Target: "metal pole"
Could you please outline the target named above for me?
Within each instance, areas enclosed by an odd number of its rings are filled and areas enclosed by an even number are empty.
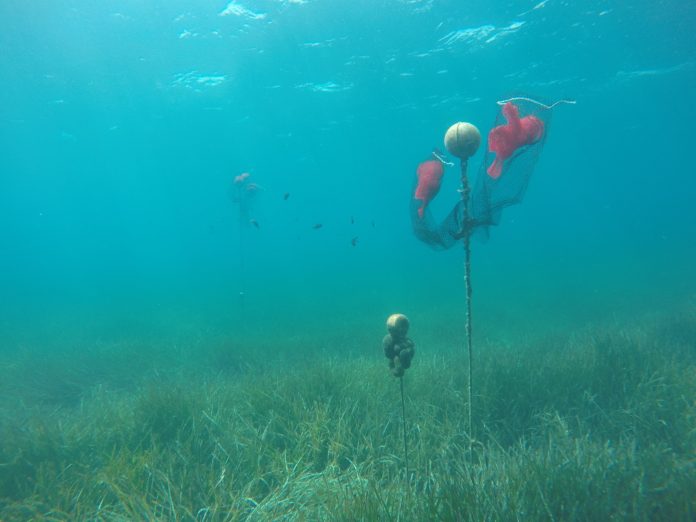
[[[467,168],[468,164],[467,160],[462,159],[460,164],[461,170],[461,195],[464,205],[463,228],[463,241],[465,253],[464,278],[466,297],[466,317],[465,328],[468,358],[468,395],[469,405],[468,412],[469,434],[469,452],[471,458],[472,456],[474,435],[473,414],[473,394],[472,367],[473,363],[472,348],[472,321],[471,304],[472,296],[471,273],[470,224],[470,214],[469,210],[470,198],[470,187],[467,175]]]
[[[401,395],[402,409],[403,438],[404,448],[405,477],[406,484],[408,487],[408,470],[409,466],[408,457],[407,443],[406,424],[406,415],[405,404],[404,391],[403,376],[399,378]]]

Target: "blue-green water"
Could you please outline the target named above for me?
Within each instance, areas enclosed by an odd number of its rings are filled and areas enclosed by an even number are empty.
[[[166,339],[208,330],[237,336],[253,333],[335,343],[360,330],[360,343],[347,341],[349,349],[371,354],[387,314],[401,310],[413,317],[415,338],[428,332],[434,343],[441,326],[455,322],[460,333],[463,307],[462,249],[434,252],[413,238],[407,212],[416,165],[437,145],[450,123],[466,119],[488,134],[498,111],[497,100],[519,93],[551,100],[574,98],[578,104],[556,107],[546,143],[523,204],[506,210],[487,244],[473,244],[474,319],[477,336],[506,338],[582,327],[586,324],[690,307],[696,288],[695,182],[693,160],[696,70],[695,9],[690,1],[626,2],[373,0],[204,1],[4,1],[0,5],[0,322],[5,350],[31,343],[111,340],[156,335]],[[237,206],[227,196],[233,177],[247,171],[261,188],[252,205],[259,228],[239,223]],[[458,198],[456,169],[450,168],[432,211],[442,218]],[[474,175],[484,156],[483,146],[472,161]]]
[[[693,165],[696,73],[696,4],[687,1],[437,0],[0,0],[0,520],[346,521],[695,520],[696,356],[696,170]],[[475,185],[502,99],[521,95],[546,101],[575,100],[555,107],[523,202],[506,209],[485,243],[472,239],[473,351],[465,351],[464,248],[434,251],[414,237],[409,212],[416,170],[455,121],[470,121],[485,139],[468,168]],[[409,315],[416,356],[404,379],[394,379],[384,355],[385,318],[396,311]],[[438,221],[460,200],[458,168],[452,165],[430,210]],[[507,164],[517,169],[541,146],[535,143]],[[410,344],[387,337],[393,367],[405,364],[390,351]],[[247,186],[233,183],[244,172]]]

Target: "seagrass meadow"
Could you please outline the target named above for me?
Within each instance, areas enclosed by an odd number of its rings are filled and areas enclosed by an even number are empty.
[[[642,317],[639,325],[607,324],[510,343],[480,341],[475,375],[475,445],[469,455],[466,407],[465,359],[460,340],[419,338],[415,362],[405,377],[410,468],[405,476],[397,380],[389,374],[378,343],[381,323],[372,326],[377,336],[368,356],[347,341],[331,348],[320,341],[246,337],[243,349],[234,349],[239,340],[218,332],[179,342],[142,338],[67,346],[57,338],[49,353],[33,345],[0,360],[1,417],[0,422],[0,520],[179,520],[183,521],[346,520],[692,520],[696,512],[696,351],[696,316],[693,307],[679,315]]]

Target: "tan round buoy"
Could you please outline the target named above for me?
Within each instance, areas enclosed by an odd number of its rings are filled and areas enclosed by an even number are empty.
[[[387,329],[389,333],[396,339],[401,339],[405,338],[409,328],[410,324],[409,319],[405,315],[396,313],[389,316],[387,320]]]
[[[461,159],[465,160],[475,154],[481,142],[481,135],[477,128],[472,124],[465,122],[458,122],[449,127],[445,134],[444,140],[444,144],[449,153]]]

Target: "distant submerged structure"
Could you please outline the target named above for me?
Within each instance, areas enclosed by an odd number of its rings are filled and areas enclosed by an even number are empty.
[[[256,229],[260,229],[260,224],[252,215],[252,203],[261,188],[255,183],[251,181],[251,174],[247,172],[243,172],[233,178],[228,194],[232,202],[238,206],[239,215],[238,220],[239,227],[238,262],[240,317],[242,326],[244,322],[245,274],[245,229],[251,227]]]

